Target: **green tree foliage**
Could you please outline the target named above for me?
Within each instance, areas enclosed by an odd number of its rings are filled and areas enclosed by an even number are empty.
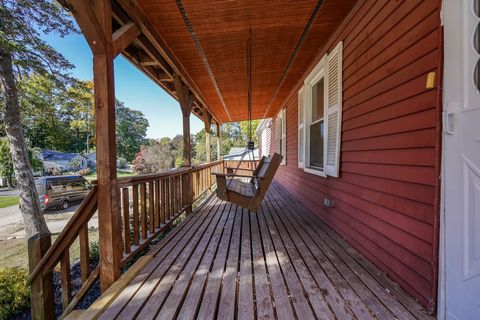
[[[221,155],[229,154],[228,153],[232,147],[246,147],[248,140],[248,121],[244,121],[240,122],[232,122],[221,125]],[[195,152],[194,163],[206,162],[206,137],[205,130],[203,129],[195,135]],[[216,130],[212,130],[210,151],[212,160],[217,160],[217,155],[216,147],[217,139],[217,135]],[[255,134],[255,130],[258,128],[259,120],[254,120],[252,123],[253,140],[256,146],[258,145],[258,138]]]
[[[127,107],[120,101],[116,100],[116,124],[117,146],[117,155],[119,158],[123,158],[130,162],[135,159],[136,154],[140,151],[140,146],[146,142],[146,134],[149,123],[141,111],[134,110]]]
[[[25,77],[19,82],[20,94],[20,102],[22,110],[22,122],[26,139],[30,146],[45,149],[50,149],[68,152],[88,152],[92,144],[91,140],[94,133],[93,83],[75,80],[68,86],[58,84],[50,78],[33,73],[30,77]]]
[[[60,95],[59,116],[61,120],[68,128],[69,140],[73,139],[73,145],[76,152],[84,151],[88,154],[94,145],[95,123],[94,101],[93,88],[93,81],[85,81],[75,80],[74,84],[70,86]]]

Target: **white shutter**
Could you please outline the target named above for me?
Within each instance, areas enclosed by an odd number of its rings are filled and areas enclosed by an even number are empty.
[[[304,105],[304,91],[302,86],[298,93],[298,168],[304,168],[305,158],[305,121],[304,114],[305,110]]]
[[[287,154],[286,137],[286,110],[285,108],[280,112],[282,113],[281,124],[282,143],[282,147],[283,155],[282,164],[284,164],[285,165],[287,160],[286,158]]]
[[[342,104],[342,42],[340,42],[333,51],[329,53],[327,60],[327,69],[326,76],[327,90],[325,114],[325,126],[327,141],[326,140],[325,151],[326,156],[325,163],[325,173],[330,176],[339,177],[339,164],[340,152],[341,132]]]
[[[281,145],[280,147],[281,139],[281,113],[278,113],[276,118],[275,121],[275,134],[276,148],[276,152],[280,154],[281,154]]]

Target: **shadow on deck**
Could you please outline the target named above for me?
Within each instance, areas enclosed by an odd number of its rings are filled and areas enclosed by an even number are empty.
[[[214,319],[296,319],[357,319],[429,319],[422,307],[364,258],[316,216],[274,182],[262,206],[262,210],[255,214],[214,197],[210,198],[150,252],[152,259],[133,279],[103,313],[99,319],[173,319]]]

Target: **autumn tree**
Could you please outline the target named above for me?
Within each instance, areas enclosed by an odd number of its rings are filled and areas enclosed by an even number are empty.
[[[0,91],[1,99],[4,103],[2,110],[6,134],[10,147],[14,171],[20,196],[20,204],[27,236],[32,236],[40,232],[49,232],[41,211],[31,166],[28,157],[27,147],[21,122],[21,113],[19,101],[18,80],[33,73],[50,77],[60,83],[67,83],[72,79],[65,73],[73,67],[63,56],[41,38],[41,34],[56,33],[62,37],[70,33],[77,32],[72,21],[55,2],[48,0],[0,0],[0,77],[1,87]]]

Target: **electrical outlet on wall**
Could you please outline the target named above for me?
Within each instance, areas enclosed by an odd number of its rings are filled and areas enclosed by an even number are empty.
[[[332,199],[324,198],[323,203],[324,201],[324,206],[326,207],[333,208],[334,206],[334,200]]]

